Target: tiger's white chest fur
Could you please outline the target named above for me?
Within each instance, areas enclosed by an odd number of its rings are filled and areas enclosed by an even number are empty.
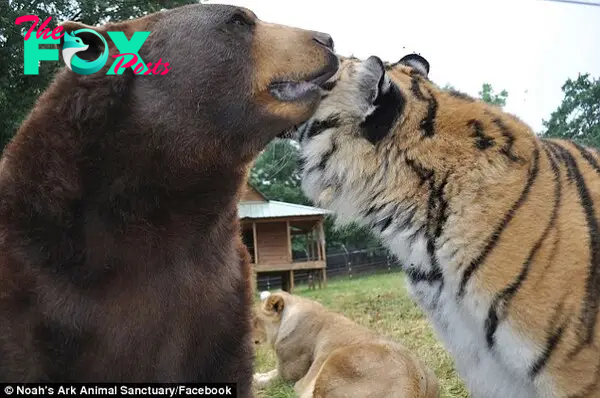
[[[435,330],[454,360],[459,375],[465,382],[473,398],[494,398],[523,397],[548,398],[556,396],[550,392],[550,383],[540,374],[535,384],[547,390],[539,390],[528,375],[528,370],[538,354],[527,340],[517,335],[510,326],[510,322],[503,322],[498,328],[496,335],[497,344],[492,349],[488,348],[485,338],[485,323],[490,303],[490,298],[475,296],[468,287],[466,295],[459,301],[457,295],[460,278],[447,272],[454,248],[448,243],[435,249],[435,254],[442,277],[431,277],[436,268],[432,264],[432,257],[428,250],[428,241],[422,221],[406,222],[406,215],[401,212],[395,214],[388,228],[380,232],[374,228],[384,243],[406,268],[409,293],[427,315]],[[328,134],[324,133],[308,144],[310,151],[306,158],[303,191],[318,204],[333,211],[340,222],[356,221],[363,225],[373,226],[382,216],[375,213],[366,218],[365,214],[371,205],[368,201],[370,193],[356,191],[344,176],[348,166],[336,161],[335,156],[330,159],[326,169],[315,167],[319,162],[319,154],[328,151]],[[340,182],[332,192],[331,180]],[[379,212],[385,214],[387,210],[383,209]]]
[[[522,349],[508,348],[508,361],[521,363],[525,372],[521,373],[517,367],[509,371],[498,357],[500,354],[490,351],[486,345],[484,333],[485,311],[488,304],[487,300],[478,301],[468,294],[460,305],[455,301],[459,282],[444,274],[442,287],[441,280],[430,283],[426,281],[414,282],[407,278],[408,291],[428,317],[435,331],[453,358],[459,375],[465,382],[473,398],[551,397],[551,395],[537,393],[533,384],[527,377],[526,368],[533,353],[528,353],[527,344],[519,340],[504,325],[498,333],[498,342],[506,347],[522,347]],[[432,269],[426,247],[427,243],[424,233],[417,233],[417,226],[411,226],[404,230],[395,230],[381,235],[382,240],[406,267],[408,271],[426,273]],[[361,214],[361,209],[351,209],[352,204],[361,202],[349,196],[342,202],[334,199],[329,209],[350,216],[351,211],[356,215]]]
[[[498,358],[498,353],[490,351],[486,344],[483,325],[485,321],[483,314],[479,316],[466,310],[465,306],[473,308],[479,304],[481,310],[483,306],[471,297],[465,297],[464,301],[459,305],[456,300],[456,293],[458,289],[458,280],[453,281],[449,278],[444,278],[443,288],[439,291],[440,282],[432,284],[425,282],[413,282],[407,278],[408,291],[428,317],[436,333],[454,360],[457,371],[469,390],[472,398],[541,397],[548,396],[537,394],[534,385],[527,377],[526,373],[520,373],[516,369],[509,370]],[[502,341],[517,347],[522,345],[509,331],[503,330],[505,337]],[[519,356],[519,352],[514,352],[511,361],[523,361]]]

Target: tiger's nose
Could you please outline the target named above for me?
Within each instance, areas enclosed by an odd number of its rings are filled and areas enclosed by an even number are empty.
[[[330,34],[319,32],[315,32],[314,35],[313,40],[314,40],[318,43],[333,51],[334,49],[334,42]]]

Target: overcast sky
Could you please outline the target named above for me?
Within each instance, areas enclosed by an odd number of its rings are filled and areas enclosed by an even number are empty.
[[[209,0],[210,3],[225,3],[247,7],[256,13],[262,20],[327,32],[333,36],[338,54],[362,57],[376,55],[387,61],[396,61],[409,52],[418,52],[431,63],[430,78],[441,86],[449,83],[458,89],[475,96],[485,81],[491,83],[496,91],[506,89],[509,93],[506,110],[517,115],[539,132],[542,128],[542,119],[548,119],[551,113],[562,101],[561,87],[568,77],[576,78],[579,73],[588,73],[600,78],[600,7],[559,3],[540,0],[356,0]]]

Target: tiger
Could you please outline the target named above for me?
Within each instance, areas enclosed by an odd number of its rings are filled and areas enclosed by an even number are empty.
[[[312,117],[294,130],[294,139],[299,143],[302,192],[315,204],[333,211],[338,225],[356,223],[370,229],[402,264],[409,293],[430,321],[435,332],[455,362],[456,371],[474,398],[545,397],[600,397],[600,331],[598,321],[600,294],[600,238],[598,223],[600,200],[600,155],[594,149],[569,141],[539,137],[518,116],[459,91],[439,87],[429,77],[430,63],[420,54],[408,54],[395,63],[383,62],[377,55],[362,59],[341,56],[340,70],[323,86],[322,102]]]

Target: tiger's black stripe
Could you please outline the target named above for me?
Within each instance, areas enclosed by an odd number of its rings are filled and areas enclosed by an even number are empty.
[[[448,174],[444,179],[438,188],[436,188],[434,174],[433,170],[427,170],[413,161],[414,168],[419,176],[429,182],[429,192],[426,221],[424,228],[427,242],[426,247],[430,265],[430,271],[415,270],[413,267],[406,270],[407,275],[414,284],[425,281],[431,285],[435,282],[440,282],[434,303],[434,307],[442,292],[444,283],[442,270],[435,252],[435,242],[436,238],[435,234],[439,231],[440,235],[443,227],[440,223],[444,220],[444,215],[447,204],[443,197],[443,193],[448,180]],[[432,225],[434,226],[434,234],[428,232]]]
[[[433,170],[426,169],[421,165],[414,160],[409,158],[405,156],[405,163],[417,174],[420,180],[419,186],[421,186],[433,176]]]
[[[560,237],[560,229],[555,229],[555,237],[552,243],[552,248],[545,265],[541,274],[544,275],[549,268],[554,262],[559,247]],[[554,175],[560,174],[560,169],[558,163],[560,158],[553,147],[549,145],[546,141],[542,140],[541,142],[544,148],[554,160],[557,166],[557,170],[553,170]],[[561,189],[562,191],[562,184]]]
[[[596,160],[590,152],[585,148],[578,144],[574,142],[572,142],[572,143],[576,148],[584,159],[589,163],[592,168],[594,168],[597,173],[600,174],[600,166]]]
[[[426,282],[431,285],[432,284],[439,281],[441,283],[443,283],[443,277],[440,267],[434,269],[433,266],[430,271],[426,272],[418,269],[410,268],[405,269],[405,273],[412,283],[415,284],[422,282]]]
[[[506,142],[504,146],[499,150],[504,155],[510,160],[514,162],[522,162],[522,159],[513,152],[513,147],[515,140],[514,134],[510,130],[502,120],[501,118],[497,117],[493,117],[492,121],[499,129],[503,137],[506,138]]]
[[[297,165],[299,173],[302,174],[306,165],[306,158],[303,156],[299,156],[298,158]]]
[[[485,324],[485,331],[488,348],[492,348],[495,343],[495,333],[499,324],[505,317],[511,301],[527,278],[529,273],[532,261],[546,240],[551,230],[555,227],[559,211],[561,205],[562,193],[560,177],[560,171],[556,162],[546,148],[543,148],[546,156],[550,163],[550,166],[554,174],[554,202],[551,214],[549,220],[540,237],[536,242],[522,266],[519,274],[515,280],[507,287],[497,294],[490,306]]]
[[[559,145],[555,141],[546,140],[545,142],[552,148],[556,151],[556,156],[561,159],[561,163],[565,164],[567,171],[567,180],[572,183],[576,180],[576,175],[572,163],[568,162],[567,155],[567,149]]]
[[[546,343],[545,347],[541,354],[531,367],[529,371],[529,375],[532,379],[536,377],[547,364],[551,357],[563,338],[564,332],[571,318],[570,314],[556,327],[564,311],[564,303],[569,291],[566,291],[555,306],[554,312],[549,322]]]
[[[546,345],[541,355],[534,363],[529,371],[529,375],[531,378],[535,378],[547,364],[552,354],[558,346],[562,340],[566,327],[568,323],[568,319],[565,319],[559,326],[559,327],[549,333],[547,337]],[[559,316],[561,312],[560,310],[555,311],[555,316]],[[551,328],[554,328],[555,321],[551,323]]]
[[[437,115],[438,103],[434,96],[432,91],[426,88],[429,95],[429,98],[424,95],[419,84],[420,76],[413,75],[411,82],[411,90],[413,94],[418,100],[423,101],[428,103],[427,112],[426,116],[420,123],[420,127],[422,131],[423,136],[428,138],[432,137],[435,133],[435,120]]]
[[[421,90],[421,88],[419,84],[419,81],[417,77],[413,77],[411,80],[411,90],[413,94],[418,100],[423,101],[427,101],[428,99],[424,95]]]
[[[387,216],[383,219],[379,221],[374,224],[374,227],[378,227],[380,228],[380,232],[384,232],[391,224],[394,218],[394,213],[392,212],[391,214]]]
[[[448,211],[448,201],[444,197],[444,193],[446,185],[447,186],[450,173],[447,173],[444,178],[438,190],[437,196],[439,201],[439,213],[437,218],[433,236],[437,240],[441,235],[446,222],[448,218],[447,209]]]
[[[475,102],[475,99],[467,94],[466,94],[455,89],[451,89],[447,91],[450,96],[463,100],[467,102]]]
[[[335,141],[333,141],[331,145],[331,147],[323,156],[317,167],[321,170],[325,170],[326,167],[328,162],[331,157],[337,150],[337,145]]]
[[[600,301],[600,240],[597,217],[595,213],[594,204],[589,192],[584,178],[573,155],[564,147],[556,142],[548,141],[548,143],[556,148],[561,155],[565,163],[570,170],[580,198],[580,203],[584,212],[588,229],[590,258],[589,271],[586,280],[585,293],[582,304],[582,311],[580,315],[580,321],[584,328],[578,330],[578,335],[579,341],[575,348],[568,354],[571,359],[578,354],[586,345],[590,345],[593,341],[598,312]]]
[[[301,143],[304,139],[307,131],[309,127],[310,122],[306,121],[308,122],[303,123],[298,129],[299,134],[298,141]]]
[[[443,284],[443,274],[436,255],[435,254],[435,244],[434,239],[428,232],[429,226],[433,224],[434,210],[439,207],[442,213],[436,217],[436,227],[433,235],[440,234],[443,227],[443,223],[446,217],[447,202],[440,197],[448,181],[448,175],[446,175],[439,188],[436,189],[435,184],[434,171],[424,167],[416,161],[405,156],[405,162],[417,175],[420,181],[419,187],[429,181],[429,194],[427,212],[427,220],[425,224],[414,233],[411,238],[414,241],[420,232],[425,232],[427,241],[427,251],[430,261],[430,265],[431,269],[427,272],[410,268],[405,271],[410,280],[414,283],[425,281],[431,284],[438,281]],[[411,220],[416,212],[416,208],[414,208],[411,214]]]
[[[373,215],[374,215],[380,211],[386,206],[390,203],[387,202],[385,202],[377,206],[370,206],[364,214],[365,217],[369,217]]]
[[[320,134],[328,129],[339,127],[340,123],[340,116],[336,114],[328,116],[325,120],[316,120],[312,122],[308,129],[306,133],[306,137],[310,139]]]
[[[365,211],[363,211],[363,216],[365,217],[369,217],[374,214],[380,210],[386,205],[387,205],[387,202],[377,207],[373,206],[371,206]],[[370,196],[368,200],[368,203],[372,203],[377,201],[380,195],[381,195],[385,192],[384,188],[381,188]]]
[[[409,207],[406,211],[405,209],[406,215],[403,215],[403,217],[402,221],[397,227],[398,230],[403,230],[407,228],[413,224],[414,222],[414,216],[415,216],[417,212],[417,208],[418,207],[414,206],[413,207]]]
[[[476,148],[481,150],[485,150],[495,145],[494,138],[485,134],[482,122],[476,119],[472,119],[467,122],[467,126],[473,128],[474,132],[472,136],[476,139],[475,144]]]
[[[433,94],[430,90],[426,90],[429,92],[430,97],[428,100],[427,116],[421,121],[420,126],[422,130],[425,137],[432,137],[435,133],[435,120],[437,115],[438,103],[436,99],[434,98]]]
[[[496,227],[494,231],[488,239],[487,243],[483,250],[469,265],[463,274],[457,295],[458,299],[462,298],[465,293],[466,286],[472,276],[484,262],[489,254],[497,244],[502,233],[513,218],[517,211],[525,202],[538,175],[539,169],[539,149],[537,143],[533,152],[533,164],[529,171],[526,183],[519,197],[503,218],[502,222]]]

